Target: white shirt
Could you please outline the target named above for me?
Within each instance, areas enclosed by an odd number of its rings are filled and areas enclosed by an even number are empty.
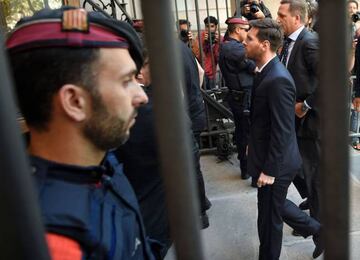
[[[304,28],[305,26],[303,25],[287,37],[290,38],[292,40],[290,44],[289,45],[287,58],[286,63],[286,67],[287,67],[289,59],[295,43],[299,35]]]
[[[278,55],[274,54],[273,57],[272,57],[260,68],[256,67],[255,72],[259,73],[263,72],[262,71],[265,67],[271,60],[277,56]]]

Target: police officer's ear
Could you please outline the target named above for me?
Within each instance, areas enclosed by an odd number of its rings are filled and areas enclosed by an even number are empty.
[[[91,98],[89,93],[84,89],[78,86],[71,84],[67,84],[62,86],[58,92],[55,99],[54,106],[54,112],[57,108],[60,113],[62,112],[68,119],[73,121],[80,122],[84,121],[88,117],[91,112]]]

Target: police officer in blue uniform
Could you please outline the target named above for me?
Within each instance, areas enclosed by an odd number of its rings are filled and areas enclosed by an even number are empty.
[[[28,148],[34,177],[38,190],[38,195],[50,253],[54,259],[93,259],[154,259],[143,225],[136,198],[132,189],[115,158],[108,150],[117,147],[127,139],[130,127],[134,124],[137,108],[142,104],[147,102],[147,96],[135,80],[135,75],[142,65],[142,47],[134,30],[126,23],[106,18],[98,13],[88,13],[83,9],[64,7],[57,10],[42,10],[31,17],[22,19],[8,38],[6,44],[13,72],[20,107],[28,125],[30,137]]]
[[[225,85],[229,89],[228,102],[234,116],[235,130],[235,138],[238,154],[238,158],[240,162],[241,175],[242,179],[247,179],[250,177],[247,173],[247,158],[246,151],[248,142],[249,128],[250,123],[249,118],[250,98],[254,75],[255,67],[255,63],[245,57],[245,49],[242,43],[245,39],[249,28],[249,24],[247,19],[243,17],[232,17],[225,20],[228,27],[225,40],[220,49],[219,60],[219,66],[225,81]]]

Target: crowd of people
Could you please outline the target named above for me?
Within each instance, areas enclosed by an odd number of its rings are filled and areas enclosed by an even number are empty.
[[[7,38],[6,44],[20,108],[29,129],[27,146],[39,197],[49,250],[53,259],[163,259],[172,243],[155,131],[152,92],[155,87],[152,83],[148,52],[143,38],[127,23],[110,19],[100,14],[73,7],[64,7],[56,10],[43,9],[30,17],[21,19]],[[192,34],[189,20],[177,20],[184,75],[184,96],[187,106],[187,116],[197,185],[201,228],[207,228],[210,223],[206,212],[212,205],[207,196],[200,163],[200,133],[205,129],[206,115],[200,88],[213,89],[217,84],[216,74],[219,67],[228,92],[227,101],[234,116],[235,138],[242,179],[252,178],[251,186],[257,188],[258,212],[259,259],[270,260],[280,258],[284,222],[294,229],[293,234],[313,238],[315,247],[312,257],[317,258],[324,250],[322,237],[319,164],[321,149],[321,137],[319,132],[318,85],[319,41],[317,33],[317,2],[313,0],[280,0],[276,21],[268,9],[261,0],[243,0],[240,13],[226,19],[227,30],[224,36],[220,35],[218,19],[210,15],[204,19],[205,28],[200,35],[200,44]],[[351,17],[357,13],[358,2],[350,0],[348,4],[352,37],[356,38],[359,31]],[[298,206],[287,198],[288,188],[292,182],[305,202]],[[360,55],[355,39],[352,49],[352,61],[348,70],[358,74],[355,50]],[[360,87],[355,87],[353,117],[360,111]],[[359,142],[354,140],[354,147],[360,150]]]

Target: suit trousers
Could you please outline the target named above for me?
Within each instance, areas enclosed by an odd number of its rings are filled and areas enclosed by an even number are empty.
[[[243,175],[247,174],[247,159],[246,150],[248,143],[250,127],[250,122],[249,115],[244,114],[244,105],[240,104],[236,101],[232,100],[231,95],[228,102],[234,117],[235,131],[235,139],[238,155],[238,159],[240,162],[240,168]]]
[[[308,197],[310,213],[310,216],[314,218],[319,221],[320,217],[320,182],[319,170],[320,152],[320,140],[316,139],[304,138],[298,138],[298,144],[300,152],[303,162],[303,171],[308,193]]]
[[[281,251],[283,231],[283,220],[282,215],[288,189],[292,179],[281,179],[275,178],[273,185],[267,185],[258,189],[258,233],[260,242],[259,255],[259,260],[275,260],[279,259]]]
[[[311,217],[303,211],[295,204],[291,201],[287,199],[286,199],[283,207],[282,216],[284,222],[296,231],[302,236],[306,238],[311,235],[314,235],[319,234],[321,226],[319,222]]]

